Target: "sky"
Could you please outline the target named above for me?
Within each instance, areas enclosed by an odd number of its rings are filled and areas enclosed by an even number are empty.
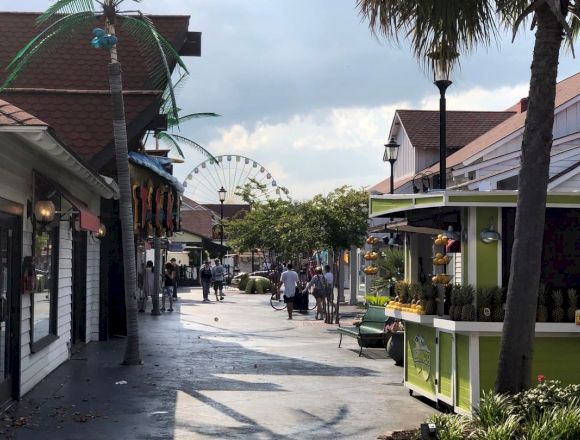
[[[229,154],[246,156],[256,161],[269,171],[279,184],[288,188],[293,198],[302,199],[345,185],[360,187],[372,185],[389,176],[389,166],[381,161],[395,109],[438,109],[438,91],[405,44],[396,45],[375,38],[357,12],[355,0],[144,0],[139,4],[126,0],[127,9],[139,9],[145,13],[191,15],[189,30],[202,32],[202,57],[184,58],[191,76],[177,98],[184,112],[216,112],[222,117],[195,120],[181,126],[181,134],[195,140],[216,155]],[[534,34],[526,29],[512,42],[508,34],[497,44],[460,56],[461,65],[447,94],[449,110],[503,110],[527,95]],[[3,10],[42,11],[52,2],[46,0],[27,0],[23,2],[0,0]],[[176,166],[173,173],[183,180],[205,157],[186,148],[186,162]],[[578,62],[567,52],[562,52],[559,70],[559,80],[578,72]]]

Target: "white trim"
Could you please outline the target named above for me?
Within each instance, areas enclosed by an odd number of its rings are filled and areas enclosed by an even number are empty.
[[[425,325],[426,324],[432,325],[435,315],[421,315],[414,313],[397,310],[385,308],[385,314],[387,317],[391,317]]]
[[[405,380],[404,386],[415,393],[416,393],[435,402],[438,400],[436,395],[429,392],[406,381]]]
[[[503,322],[490,322],[468,321],[454,321],[434,316],[433,327],[449,331],[460,333],[494,333],[501,334],[503,330]],[[580,327],[572,323],[535,323],[535,334],[550,333],[555,333],[563,335],[572,334],[576,336],[580,333]]]
[[[580,166],[578,163],[575,168],[571,170],[567,173],[559,177],[548,184],[548,190],[554,189],[555,188],[561,184],[565,182],[579,173],[580,173]]]
[[[453,177],[456,177],[467,174],[471,171],[475,171],[479,169],[484,168],[489,165],[491,165],[499,163],[516,158],[522,155],[520,150],[513,152],[509,153],[484,161],[468,166],[465,166],[461,168],[454,169],[452,173]]]

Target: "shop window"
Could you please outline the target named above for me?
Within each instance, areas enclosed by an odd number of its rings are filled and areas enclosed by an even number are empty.
[[[33,237],[33,260],[35,276],[35,285],[31,293],[31,332],[30,343],[32,352],[36,352],[47,346],[57,338],[58,277],[59,247],[59,221],[56,219],[50,223],[46,224],[35,222]],[[60,208],[60,197],[48,182],[44,181],[41,176],[35,174],[35,200],[51,200],[58,211]]]

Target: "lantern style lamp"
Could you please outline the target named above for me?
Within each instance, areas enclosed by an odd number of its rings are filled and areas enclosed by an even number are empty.
[[[105,225],[101,223],[99,227],[97,234],[96,232],[96,237],[99,239],[101,239],[105,237],[107,230]]]
[[[394,194],[394,163],[396,162],[400,145],[396,141],[392,136],[388,143],[384,145],[385,149],[383,159],[384,162],[390,162],[390,194]]]
[[[223,186],[218,190],[219,200],[221,205],[220,206],[220,245],[223,250],[223,234],[224,236],[223,219],[224,214],[223,211],[223,207],[226,197],[226,193],[227,193]],[[221,258],[223,258],[223,255],[220,255]],[[221,248],[219,252],[222,252]]]
[[[495,229],[493,223],[493,218],[490,218],[490,224],[489,228],[482,230],[480,234],[480,238],[483,243],[490,244],[498,241],[501,240],[501,235]]]
[[[456,58],[459,56],[456,52],[446,54],[441,50],[437,50],[428,54],[432,61],[432,68],[434,76],[434,83],[440,91],[440,104],[439,108],[440,120],[439,128],[440,134],[440,157],[439,188],[445,190],[446,188],[446,101],[445,94],[447,89],[452,83],[451,79],[450,81],[452,68]]]
[[[53,221],[56,212],[54,203],[49,200],[40,200],[35,203],[34,210],[34,215],[36,221],[42,224],[47,224]]]

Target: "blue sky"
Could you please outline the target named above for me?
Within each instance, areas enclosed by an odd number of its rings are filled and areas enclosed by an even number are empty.
[[[302,198],[346,184],[359,187],[373,184],[388,175],[388,167],[381,160],[384,145],[395,108],[438,108],[438,92],[405,45],[398,46],[375,39],[356,11],[354,0],[146,0],[139,4],[126,0],[127,9],[138,8],[147,13],[184,14],[191,16],[190,29],[203,32],[202,57],[185,59],[192,76],[180,96],[180,107],[191,112],[211,111],[221,114],[221,118],[197,120],[182,126],[182,133],[196,140],[216,154],[241,154],[256,160],[267,168],[279,183],[289,188],[294,197]],[[497,110],[505,109],[527,94],[534,34],[525,30],[512,45],[508,35],[500,43],[461,57],[461,66],[448,93],[448,109]],[[43,11],[51,2],[47,0],[28,0],[24,2],[4,2],[3,10]],[[188,151],[185,164],[176,166],[175,174],[182,179],[204,158],[198,154]],[[565,51],[560,59],[559,79],[578,72],[577,62]]]

